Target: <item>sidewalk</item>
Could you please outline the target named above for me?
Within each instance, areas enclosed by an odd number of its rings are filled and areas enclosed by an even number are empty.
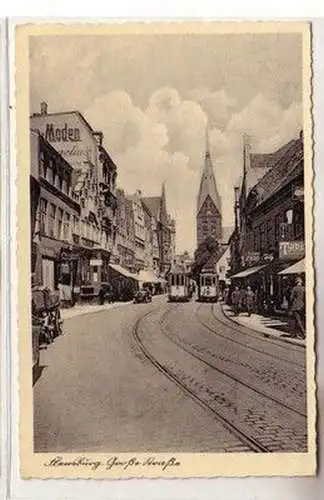
[[[62,320],[64,320],[83,315],[88,314],[106,311],[112,309],[121,307],[133,304],[133,301],[129,301],[127,302],[115,302],[111,304],[105,303],[104,305],[94,304],[77,305],[73,307],[69,308],[61,308],[61,316]],[[165,296],[161,294],[152,297],[153,301],[159,297]]]
[[[221,307],[224,315],[239,325],[249,328],[255,332],[268,337],[274,338],[292,344],[306,347],[306,341],[303,339],[292,338],[288,336],[287,332],[280,328],[287,326],[287,321],[263,316],[253,313],[251,317],[247,317],[247,313],[242,313],[238,316],[235,316],[230,306],[222,303]]]

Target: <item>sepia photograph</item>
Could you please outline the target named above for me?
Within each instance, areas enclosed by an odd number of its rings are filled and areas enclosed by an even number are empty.
[[[178,477],[234,475],[312,475],[316,472],[313,223],[310,24],[297,22],[186,23],[27,25],[16,28],[16,63],[18,231],[20,398],[21,473],[25,477]]]

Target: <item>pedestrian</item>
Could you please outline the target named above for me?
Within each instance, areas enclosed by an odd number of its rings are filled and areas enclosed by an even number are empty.
[[[246,304],[248,316],[250,317],[254,309],[254,293],[251,288],[250,286],[247,287],[246,298]]]
[[[224,290],[223,299],[224,303],[227,304],[228,304],[229,300],[229,288],[227,285]]]
[[[239,313],[240,299],[240,293],[239,288],[237,285],[231,295],[231,301],[233,308],[235,317],[236,315],[237,317]]]
[[[305,289],[302,282],[302,278],[297,278],[296,283],[291,292],[290,301],[290,309],[292,316],[294,320],[294,331],[291,337],[298,337],[305,338],[305,330],[303,322],[304,318],[305,308]]]
[[[242,287],[240,291],[239,290],[240,296],[239,307],[240,311],[244,311],[246,307],[246,290]]]
[[[105,297],[105,293],[104,286],[101,286],[100,290],[99,291],[99,303],[100,305],[104,305]]]

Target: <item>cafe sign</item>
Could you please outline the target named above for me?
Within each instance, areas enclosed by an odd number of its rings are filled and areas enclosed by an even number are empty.
[[[258,263],[260,260],[260,252],[249,252],[246,254],[246,258],[245,260],[247,265],[252,265]]]
[[[287,260],[300,259],[304,257],[305,253],[305,245],[304,241],[286,241],[284,242],[280,242],[279,245],[279,258],[282,260]]]

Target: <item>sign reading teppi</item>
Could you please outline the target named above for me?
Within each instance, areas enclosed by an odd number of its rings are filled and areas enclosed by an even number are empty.
[[[304,257],[305,253],[305,245],[304,241],[287,241],[285,242],[280,242],[279,251],[279,258],[283,260],[298,259],[300,259]]]

